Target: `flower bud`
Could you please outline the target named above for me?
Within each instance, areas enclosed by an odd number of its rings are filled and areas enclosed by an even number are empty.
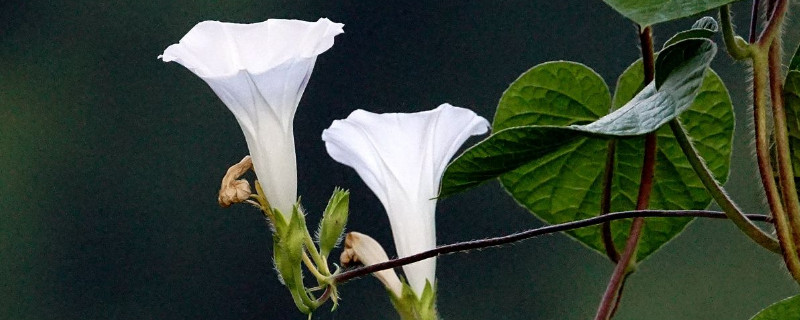
[[[360,263],[366,266],[388,261],[388,257],[384,250],[378,242],[372,238],[364,234],[356,232],[349,232],[345,239],[345,248],[340,257],[340,263],[344,266],[354,263]],[[402,296],[402,290],[403,286],[394,270],[389,269],[375,272],[372,274],[380,280],[389,291],[394,295],[398,297]]]
[[[338,245],[341,240],[348,217],[349,205],[349,191],[336,188],[326,207],[319,225],[319,229],[317,233],[320,250],[321,255],[327,257],[331,250]]]
[[[249,198],[252,192],[248,181],[244,179],[237,179],[253,167],[251,159],[249,155],[243,158],[240,162],[230,167],[223,178],[218,198],[218,203],[223,207],[228,207],[233,203],[243,202]]]

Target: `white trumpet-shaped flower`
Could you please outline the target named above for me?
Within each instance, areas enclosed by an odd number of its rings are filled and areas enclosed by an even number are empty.
[[[354,111],[345,120],[337,120],[321,134],[328,152],[333,159],[354,169],[381,201],[388,215],[398,256],[404,257],[435,248],[436,244],[435,217],[436,196],[443,173],[449,160],[470,136],[487,132],[489,124],[487,120],[466,109],[444,104],[433,110],[409,114],[399,113],[376,114],[361,110]],[[411,288],[420,296],[427,282],[435,285],[435,257],[402,267]]]
[[[180,63],[205,81],[232,112],[242,128],[252,158],[254,169],[270,204],[286,215],[290,214],[297,199],[297,174],[293,132],[293,118],[314,66],[317,56],[332,47],[336,35],[343,33],[342,24],[334,23],[327,19],[320,19],[316,22],[271,19],[264,22],[251,24],[224,23],[216,21],[205,21],[196,25],[176,44],[169,46],[159,58],[166,62],[174,61]]]

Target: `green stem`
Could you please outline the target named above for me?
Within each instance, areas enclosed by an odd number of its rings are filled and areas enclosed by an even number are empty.
[[[800,258],[797,254],[793,233],[789,223],[788,215],[784,209],[773,174],[773,169],[770,162],[769,143],[767,134],[766,111],[766,95],[768,64],[767,58],[760,46],[752,50],[753,72],[753,95],[754,103],[753,110],[756,152],[760,176],[770,210],[773,216],[778,238],[781,245],[784,260],[788,269],[796,281],[800,282]]]
[[[720,16],[721,26],[723,33],[723,39],[728,52],[730,56],[737,60],[742,60],[748,58],[751,52],[748,50],[749,44],[744,39],[736,35],[731,19],[730,5],[725,5],[720,8]]]
[[[320,283],[324,283],[327,281],[327,277],[320,273],[316,266],[314,264],[310,259],[305,251],[302,254],[302,260],[311,273]]]
[[[773,252],[780,254],[781,250],[779,242],[751,222],[725,192],[714,177],[710,170],[689,139],[685,130],[678,119],[673,119],[669,124],[673,134],[686,157],[703,184],[716,202],[722,209],[733,223],[744,233],[761,246]]]
[[[325,259],[320,255],[314,242],[309,232],[306,227],[306,233],[304,242],[307,250],[310,254],[314,262],[317,266],[319,271],[329,277],[330,272]]]

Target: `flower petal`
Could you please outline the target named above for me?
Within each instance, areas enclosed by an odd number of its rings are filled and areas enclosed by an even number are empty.
[[[435,198],[442,175],[448,161],[469,136],[488,132],[488,121],[469,110],[444,104],[433,110],[408,114],[397,113],[377,114],[357,109],[344,120],[336,120],[322,135],[327,151],[333,159],[354,169],[381,201],[389,216],[398,255],[403,257],[435,248]],[[404,266],[404,270],[412,289],[421,294],[427,280],[434,284],[435,258]]]
[[[243,131],[252,157],[254,169],[270,204],[285,214],[291,213],[297,197],[297,178],[293,131],[293,119],[300,100],[312,72],[317,56],[331,47],[335,36],[342,33],[342,24],[334,23],[327,19],[320,19],[316,22],[272,19],[261,23],[247,24],[224,23],[216,21],[207,21],[199,23],[182,38],[179,43],[169,46],[160,57],[166,62],[173,61],[180,63],[206,81],[235,116]]]
[[[272,19],[259,23],[247,24],[227,23],[216,21],[205,21],[198,24],[187,33],[179,42],[168,47],[160,57],[166,62],[175,61],[183,65],[201,77],[229,76],[241,70],[246,70],[252,73],[260,73],[294,59],[313,58],[332,47],[334,36],[343,33],[343,24],[335,23],[322,17],[316,22],[293,20]]]

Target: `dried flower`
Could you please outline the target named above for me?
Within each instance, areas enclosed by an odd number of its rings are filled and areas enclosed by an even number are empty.
[[[353,263],[360,263],[367,266],[388,261],[388,257],[381,245],[374,239],[364,234],[357,232],[350,232],[346,235],[345,242],[345,247],[340,257],[340,262],[343,266],[347,266]],[[375,272],[372,274],[381,281],[388,290],[397,297],[400,297],[402,292],[402,284],[397,275],[393,269],[384,270]]]
[[[248,200],[252,192],[248,181],[244,179],[236,180],[243,175],[249,170],[252,169],[252,161],[249,155],[243,158],[240,162],[230,167],[223,178],[219,192],[218,201],[221,207],[228,207],[232,204],[242,202]]]

